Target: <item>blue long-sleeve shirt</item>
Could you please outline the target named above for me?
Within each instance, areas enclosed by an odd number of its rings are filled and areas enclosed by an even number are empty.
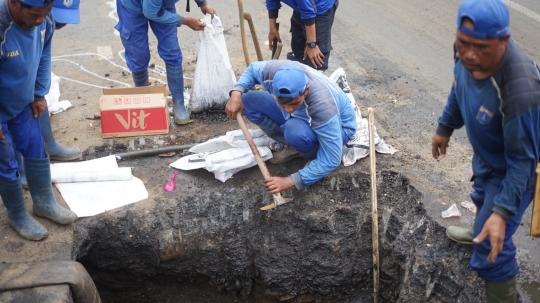
[[[0,122],[9,121],[19,114],[26,106],[35,100],[44,100],[44,96],[49,92],[51,69],[51,41],[54,30],[54,22],[50,13],[43,23],[30,29],[24,29],[15,24],[9,11],[8,0],[0,0]]]
[[[289,6],[294,10],[299,11],[302,19],[305,25],[311,25],[315,23],[315,17],[322,14],[326,13],[334,4],[336,0],[266,0],[266,7],[269,12],[269,16],[272,20],[278,17],[278,11],[281,7],[281,1]]]
[[[176,2],[180,0],[121,0],[123,6],[131,12],[144,15],[147,18],[156,22],[166,24],[173,24],[177,26],[182,26],[184,18],[181,15],[173,13],[164,8],[174,7]],[[199,8],[200,7],[207,5],[206,0],[195,0]]]
[[[270,61],[253,62],[246,70],[232,89],[245,93],[256,84],[262,84],[269,92],[273,91],[272,86],[274,74],[281,66],[293,65],[304,70],[308,78],[309,90],[304,102],[306,106],[302,106],[290,115],[280,108],[284,118],[288,120],[293,116],[307,122],[316,134],[320,144],[316,159],[311,161],[309,165],[290,176],[298,189],[311,185],[331,172],[338,167],[341,161],[343,140],[342,135],[342,129],[350,139],[356,132],[356,120],[354,111],[346,95],[340,88],[321,73],[300,63],[286,60],[274,60]]]
[[[495,208],[491,210],[500,214],[507,219],[516,212],[519,207],[524,190],[534,189],[535,169],[539,160],[540,146],[540,71],[536,63],[519,48],[513,39],[510,39],[503,59],[499,67],[492,76],[484,80],[475,80],[459,60],[454,67],[455,80],[443,113],[439,120],[438,134],[447,137],[451,136],[453,130],[466,126],[468,137],[474,151],[472,166],[474,175],[480,177],[498,176],[503,178],[500,191],[494,199]]]

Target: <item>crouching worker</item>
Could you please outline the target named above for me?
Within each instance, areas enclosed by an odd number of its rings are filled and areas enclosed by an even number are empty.
[[[275,194],[296,186],[297,190],[313,184],[337,168],[341,162],[342,148],[356,132],[355,113],[345,94],[338,86],[316,70],[297,62],[282,60],[253,62],[243,74],[231,92],[226,108],[227,115],[232,119],[236,119],[237,112],[243,113],[251,122],[257,125],[270,137],[286,146],[283,151],[274,153],[272,164],[283,163],[301,155],[310,161],[309,165],[288,177],[273,177],[265,182],[269,193]],[[249,91],[256,84],[262,84],[268,91]]]
[[[52,192],[49,157],[46,153],[39,117],[45,112],[47,104],[44,97],[48,92],[50,84],[51,62],[51,40],[55,26],[51,14],[53,0],[0,0],[0,97],[0,168],[0,195],[7,210],[8,224],[26,240],[41,240],[47,236],[47,230],[28,213],[25,206],[21,183],[17,170],[17,162],[15,158],[15,149],[22,154],[29,188],[33,202],[33,212],[36,216],[48,218],[60,224],[70,224],[78,218],[75,213],[58,205]]]

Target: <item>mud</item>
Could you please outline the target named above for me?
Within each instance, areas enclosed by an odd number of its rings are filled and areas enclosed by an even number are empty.
[[[339,169],[306,190],[286,192],[286,196],[294,196],[295,201],[274,211],[262,212],[258,208],[271,202],[271,197],[264,189],[257,169],[253,168],[239,173],[225,185],[214,179],[211,174],[201,170],[179,173],[182,191],[160,196],[153,201],[146,200],[105,214],[80,220],[75,229],[75,258],[84,264],[94,278],[104,302],[367,302],[371,302],[373,291],[370,184],[364,165],[358,164],[351,167]],[[426,214],[421,195],[400,173],[385,170],[378,174],[379,226],[381,266],[381,302],[483,302],[481,281],[467,267],[471,252],[470,247],[455,244],[446,239],[443,228]],[[142,167],[147,177],[143,179],[150,193],[160,191],[171,171],[166,169],[170,159],[152,157],[122,161],[121,166]],[[269,166],[272,174],[288,174],[305,165],[305,160],[297,159],[286,166]]]

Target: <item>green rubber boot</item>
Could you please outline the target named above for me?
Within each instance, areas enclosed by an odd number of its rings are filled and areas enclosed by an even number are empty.
[[[473,227],[465,227],[451,226],[446,229],[446,234],[448,238],[454,241],[462,244],[471,245],[473,244]]]
[[[473,227],[465,227],[451,226],[446,229],[446,234],[448,238],[458,243],[469,245],[473,245]],[[476,212],[475,220],[475,222],[477,218],[480,210],[478,208]],[[474,227],[474,222],[473,225]]]
[[[485,281],[485,285],[486,301],[488,303],[517,303],[516,277],[515,277],[507,281],[501,282]]]

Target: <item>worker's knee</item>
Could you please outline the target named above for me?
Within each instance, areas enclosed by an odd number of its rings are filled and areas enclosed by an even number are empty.
[[[285,124],[281,126],[284,132],[285,140],[293,147],[302,154],[308,154],[319,146],[319,142],[317,136],[308,123],[300,119],[296,118],[288,119]]]

